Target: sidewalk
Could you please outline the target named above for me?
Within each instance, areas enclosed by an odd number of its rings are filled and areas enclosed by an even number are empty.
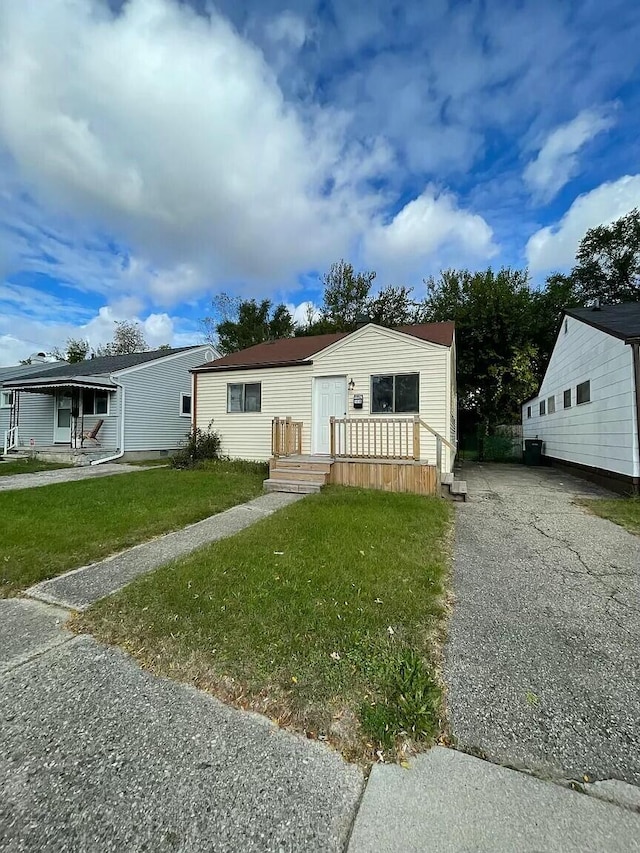
[[[467,853],[471,851],[494,853],[633,853],[640,850],[640,814],[462,753],[440,746],[412,760],[409,771],[397,765],[376,765],[372,770],[351,836],[348,853],[421,853],[432,850],[441,853]]]
[[[58,469],[40,472],[0,476],[0,492],[44,486],[59,483],[104,477],[119,474],[133,473],[146,470],[153,466],[149,466],[108,463],[100,465]]]
[[[125,586],[135,578],[207,544],[230,536],[304,497],[304,495],[273,492],[263,495],[244,504],[238,505],[189,526],[133,547],[96,563],[76,569],[37,584],[26,590],[26,596],[71,609],[84,610],[100,599],[112,594]]]
[[[318,853],[419,853],[430,849],[439,853],[603,853],[638,853],[640,849],[640,814],[440,746],[411,760],[409,770],[396,765],[374,765],[366,787],[362,772],[327,746],[279,729],[262,716],[228,707],[204,692],[146,672],[119,650],[102,646],[90,637],[78,637],[65,630],[66,612],[34,600],[0,599],[0,835],[8,849],[79,853],[109,853],[113,850],[199,853],[210,850],[274,853],[297,851]]]

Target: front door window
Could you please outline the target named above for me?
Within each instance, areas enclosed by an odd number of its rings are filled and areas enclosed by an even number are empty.
[[[72,398],[69,394],[59,393],[56,396],[56,415],[54,429],[54,438],[55,442],[59,442],[70,443],[71,439]]]

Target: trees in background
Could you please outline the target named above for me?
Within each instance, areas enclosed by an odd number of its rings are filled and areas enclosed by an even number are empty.
[[[573,268],[570,277],[579,299],[584,303],[598,300],[605,305],[633,301],[640,301],[640,211],[636,208],[610,225],[602,225],[588,230],[579,247],[576,258],[576,264]]]
[[[122,321],[115,321],[115,327],[113,340],[109,343],[97,347],[93,354],[97,357],[129,354],[148,351],[149,347],[144,337],[142,330],[137,322],[124,320]]]
[[[376,273],[372,271],[355,271],[353,265],[344,260],[334,263],[324,277],[322,307],[310,313],[305,323],[296,325],[285,304],[274,306],[270,301],[242,300],[222,294],[213,300],[214,315],[203,320],[208,336],[225,354],[263,341],[292,336],[354,330],[361,321],[392,327],[419,322],[453,320],[457,324],[458,392],[461,410],[469,415],[470,421],[490,426],[520,419],[520,403],[537,390],[554,346],[564,310],[599,299],[603,303],[640,301],[640,214],[637,208],[611,225],[589,229],[581,242],[571,274],[550,274],[543,288],[532,288],[527,271],[505,268],[495,271],[448,270],[426,280],[426,297],[415,301],[412,288],[389,285],[372,294]]]
[[[71,364],[84,361],[87,357],[90,351],[90,343],[85,339],[68,338],[64,348],[54,348],[51,354],[58,360],[64,360]]]
[[[223,355],[266,341],[292,336],[295,328],[292,316],[284,304],[275,305],[268,299],[258,302],[254,299],[242,300],[221,293],[212,302],[214,316],[204,318],[202,322],[207,340],[212,341]]]
[[[526,271],[504,268],[496,272],[490,269],[480,272],[449,270],[427,280],[427,295],[424,306],[426,319],[431,322],[453,320],[456,326],[458,400],[461,409],[475,412],[477,420],[489,426],[506,422],[519,410],[520,403],[535,390],[537,383],[537,346],[532,337],[534,322],[534,297]]]

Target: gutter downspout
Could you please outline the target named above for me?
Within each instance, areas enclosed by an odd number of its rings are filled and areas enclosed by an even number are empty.
[[[89,466],[94,466],[118,460],[124,455],[125,449],[124,443],[125,431],[125,411],[126,391],[124,386],[116,380],[114,380],[116,384],[121,390],[121,410],[120,415],[121,419],[120,428],[120,450],[117,454],[91,462]]]
[[[639,465],[638,475],[640,475],[640,340],[634,340],[629,342],[632,348],[633,355],[634,375],[635,400],[636,422],[636,432],[638,459],[638,467]]]

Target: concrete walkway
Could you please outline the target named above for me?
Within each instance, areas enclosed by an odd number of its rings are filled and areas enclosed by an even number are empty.
[[[408,770],[395,765],[374,766],[365,791],[363,773],[326,746],[278,729],[265,718],[231,708],[204,693],[146,672],[121,652],[65,630],[66,612],[37,601],[0,599],[0,847],[13,853],[111,853],[116,850],[197,853],[204,851],[339,853],[402,853],[436,850],[442,853],[477,851],[539,853],[634,853],[640,850],[640,814],[439,746],[412,761]]]
[[[396,765],[376,765],[372,770],[351,837],[347,853],[424,853],[431,850],[440,853],[543,853],[633,853],[640,850],[640,814],[487,762],[453,750],[436,747],[429,752],[416,758],[407,771]]]
[[[59,483],[104,477],[119,474],[133,473],[159,466],[146,466],[110,463],[106,463],[102,465],[67,468],[31,473],[0,476],[0,492],[44,486]]]
[[[146,672],[121,652],[102,646],[89,637],[74,637],[65,630],[58,611],[37,602],[0,600],[0,667],[0,771],[0,848],[8,853],[110,853],[116,851],[165,853],[207,851],[266,853],[284,851],[343,851],[363,784],[363,774],[326,746],[282,731],[265,718],[228,707],[207,694]],[[20,641],[3,642],[14,634]]]
[[[25,592],[27,596],[75,610],[83,610],[100,599],[112,594],[125,586],[135,578],[207,544],[230,536],[304,497],[300,494],[270,493],[207,518],[173,533],[166,534],[90,565],[82,567],[34,585]]]
[[[462,749],[483,753],[496,762],[529,770],[546,777],[564,779],[618,779],[640,786],[640,538],[586,511],[575,501],[584,497],[612,496],[554,469],[528,469],[523,466],[483,465],[465,467],[470,501],[457,507],[456,541],[453,585],[454,601],[444,670],[452,731]]]

